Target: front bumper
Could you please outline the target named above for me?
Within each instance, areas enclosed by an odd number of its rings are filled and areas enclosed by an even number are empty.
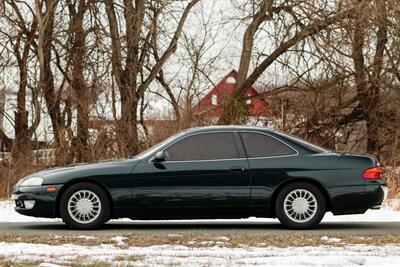
[[[43,186],[21,187],[17,187],[13,189],[12,198],[15,202],[15,211],[23,215],[38,217],[54,218],[57,216],[56,211],[56,203],[57,195],[62,185],[50,185],[56,189],[55,191],[49,192],[46,190],[51,186],[42,185]],[[34,202],[33,207],[28,205]]]

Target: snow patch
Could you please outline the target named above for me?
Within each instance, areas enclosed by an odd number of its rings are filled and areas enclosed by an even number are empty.
[[[171,237],[183,237],[183,235],[179,234],[169,234],[166,236]]]
[[[40,218],[33,217],[27,216],[22,215],[16,212],[15,213],[14,207],[15,205],[13,201],[9,201],[8,200],[4,201],[0,201],[0,222],[57,222],[61,221],[60,219]]]
[[[48,263],[42,263],[38,266],[41,267],[64,267],[64,266],[56,264]]]
[[[111,240],[116,242],[118,246],[120,246],[124,245],[124,241],[128,238],[120,236],[117,236],[111,239]]]
[[[385,201],[384,206],[385,209],[396,211],[400,211],[400,199],[389,199]]]
[[[102,262],[116,265],[116,257],[135,257],[140,259],[130,263],[139,266],[234,266],[242,265],[249,266],[333,266],[361,265],[366,266],[400,266],[400,245],[371,246],[367,245],[345,245],[338,247],[330,245],[324,245],[316,247],[289,247],[285,248],[269,247],[248,247],[230,248],[217,246],[196,248],[179,245],[162,245],[146,247],[131,247],[124,249],[110,245],[90,246],[83,246],[67,244],[54,246],[43,244],[13,243],[0,242],[0,255],[13,261],[36,260],[43,261],[47,264],[67,264],[76,259],[84,259],[85,263]],[[40,265],[53,267],[58,265]]]
[[[93,236],[80,235],[79,237],[78,235],[78,238],[88,240],[92,240],[97,238]]]
[[[331,243],[336,243],[341,242],[341,239],[339,238],[330,238],[326,236],[324,236],[320,238],[322,239],[320,240],[325,241]]]

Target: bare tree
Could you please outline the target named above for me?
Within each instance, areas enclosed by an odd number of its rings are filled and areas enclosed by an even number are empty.
[[[183,27],[191,9],[200,0],[193,0],[189,2],[182,13],[175,31],[166,48],[159,57],[158,61],[154,59],[149,59],[151,50],[150,47],[153,39],[157,33],[157,21],[159,17],[159,13],[166,9],[168,2],[149,2],[142,0],[138,0],[133,3],[130,1],[123,1],[123,18],[124,26],[119,27],[118,22],[123,20],[118,17],[119,12],[115,3],[111,0],[106,0],[105,2],[112,45],[112,57],[113,75],[121,97],[121,117],[118,123],[118,135],[121,137],[120,148],[124,155],[135,154],[139,148],[139,142],[137,130],[138,123],[137,110],[141,99],[151,83],[170,57],[176,50],[178,39],[182,32]],[[144,69],[145,61],[153,63],[148,72]],[[148,73],[141,84],[138,84],[139,76],[145,73]],[[123,36],[126,41],[126,52],[122,53],[124,47],[121,42]],[[124,36],[121,29],[127,29]],[[147,19],[150,23],[146,25]]]
[[[32,52],[35,48],[36,44],[34,39],[37,31],[37,21],[30,6],[25,2],[18,3],[14,1],[5,1],[1,15],[8,30],[0,29],[0,33],[8,40],[2,45],[5,49],[3,52],[7,51],[14,56],[19,75],[19,80],[17,96],[17,108],[15,114],[15,139],[13,153],[13,159],[20,159],[29,158],[31,150],[31,139],[34,132],[38,126],[40,121],[40,116],[39,107],[36,101],[37,94],[36,90],[32,90],[32,101],[37,107],[34,121],[31,126],[28,125],[29,113],[26,108],[26,104],[27,90],[29,86],[28,68],[28,64],[32,57]]]
[[[199,125],[196,117],[193,113],[193,105],[204,95],[204,91],[215,85],[210,77],[217,69],[216,65],[218,64],[217,60],[220,58],[221,50],[217,48],[217,37],[222,29],[221,23],[215,25],[213,19],[217,14],[213,11],[215,4],[211,6],[205,6],[202,2],[196,9],[195,23],[182,34],[182,39],[179,51],[175,54],[178,62],[172,68],[178,71],[165,75],[162,69],[156,79],[164,90],[155,92],[158,96],[166,99],[171,105],[173,109],[176,122],[176,129],[179,130]],[[156,57],[159,49],[157,43],[154,43],[153,48]],[[164,69],[170,69],[171,66],[166,65]],[[166,96],[162,93],[166,91]]]
[[[62,88],[56,89],[52,67],[52,49],[54,41],[54,26],[56,9],[59,2],[58,0],[35,0],[35,14],[38,21],[38,46],[37,51],[40,69],[40,75],[39,84],[45,99],[48,112],[52,122],[52,125],[55,142],[55,146],[57,151],[56,156],[58,163],[62,163],[65,158],[64,154],[66,150],[67,144],[65,141],[65,128],[64,117],[61,110]]]
[[[379,123],[380,119],[379,110],[379,105],[380,85],[382,76],[383,62],[383,56],[388,40],[388,22],[387,3],[384,1],[375,1],[375,5],[371,5],[367,2],[363,1],[359,1],[361,5],[356,11],[356,18],[354,23],[353,34],[352,58],[354,63],[355,75],[355,79],[359,104],[356,108],[360,109],[366,122],[367,130],[367,152],[375,154],[379,154]],[[375,8],[380,12],[375,14],[377,21],[376,44],[375,53],[372,65],[370,67],[371,73],[365,64],[364,52],[366,37],[366,32],[370,30],[366,27],[369,23],[366,21],[367,17],[371,12],[371,8]]]
[[[72,73],[70,81],[72,89],[74,92],[78,101],[76,101],[77,115],[77,128],[76,141],[74,144],[74,149],[77,155],[77,161],[86,161],[90,159],[90,154],[88,141],[89,135],[89,129],[90,96],[89,89],[86,83],[84,75],[84,61],[86,53],[86,40],[87,32],[84,28],[84,17],[90,5],[90,0],[74,1],[67,0],[67,3],[70,15],[70,22],[69,27],[72,37],[72,45],[71,49],[72,57]]]
[[[243,102],[243,97],[246,92],[246,89],[254,83],[270,65],[277,61],[280,56],[288,51],[291,47],[308,38],[325,30],[332,25],[352,16],[355,9],[353,4],[343,10],[341,4],[333,11],[325,5],[328,10],[320,9],[318,3],[314,6],[307,3],[286,1],[279,4],[272,0],[261,0],[259,1],[252,1],[252,7],[254,11],[250,16],[251,18],[243,36],[242,50],[238,73],[238,76],[232,97],[225,105],[224,113],[219,120],[218,124],[227,124],[236,123],[241,118],[239,105]],[[274,22],[274,18],[285,17],[287,16],[291,18],[287,23],[283,25],[280,43],[249,72],[255,36],[264,22]],[[302,20],[298,21],[298,17],[302,17]],[[306,10],[306,15],[302,12]],[[312,10],[316,11],[312,15]],[[325,1],[321,1],[323,5]]]

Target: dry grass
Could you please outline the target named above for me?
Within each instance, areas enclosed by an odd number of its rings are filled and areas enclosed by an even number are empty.
[[[144,260],[145,256],[141,255],[125,255],[127,256],[122,255],[120,256],[116,256],[114,259],[114,260],[119,262],[122,261],[127,261],[131,262],[140,261]]]
[[[48,166],[44,165],[36,165],[32,164],[32,162],[20,160],[22,161],[12,162],[14,163],[8,162],[0,162],[0,199],[9,198],[13,187],[18,180],[27,175],[43,169],[48,168]]]
[[[76,267],[80,267],[82,266],[87,267],[109,267],[110,265],[110,263],[102,262],[86,263],[81,259],[77,259],[79,260],[76,260],[67,264],[68,265],[63,264],[63,266]],[[117,265],[115,266],[119,266],[121,265]]]
[[[251,234],[247,233],[241,234],[228,234],[223,236],[212,234],[186,233],[172,235],[164,234],[128,234],[123,236],[127,238],[121,246],[121,248],[136,247],[145,247],[157,245],[181,245],[191,247],[207,247],[220,246],[232,248],[247,246],[262,247],[274,246],[275,247],[290,247],[317,246],[329,244],[336,246],[340,246],[344,244],[366,244],[371,245],[400,244],[400,233],[397,235],[378,235],[374,236],[364,235],[333,235],[328,237],[340,238],[342,241],[332,243],[321,239],[323,235],[311,235],[307,234],[285,235],[279,234],[275,235],[267,234]],[[111,239],[116,235],[108,234],[94,237],[96,239],[86,239],[71,235],[60,236],[46,235],[32,235],[0,234],[0,241],[5,242],[18,242],[55,245],[72,244],[86,246],[95,246],[103,244],[109,244],[117,246],[116,242]]]

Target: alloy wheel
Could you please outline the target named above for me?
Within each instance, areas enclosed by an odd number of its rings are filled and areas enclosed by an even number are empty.
[[[309,191],[305,189],[295,189],[287,194],[284,200],[284,210],[286,215],[293,221],[299,223],[303,223],[307,222],[313,218],[317,212],[318,203],[315,196]]]
[[[68,201],[68,212],[72,219],[79,223],[86,224],[90,223],[96,220],[99,216],[101,212],[102,207],[101,202],[99,196],[95,193],[89,190],[80,190],[71,195]]]

